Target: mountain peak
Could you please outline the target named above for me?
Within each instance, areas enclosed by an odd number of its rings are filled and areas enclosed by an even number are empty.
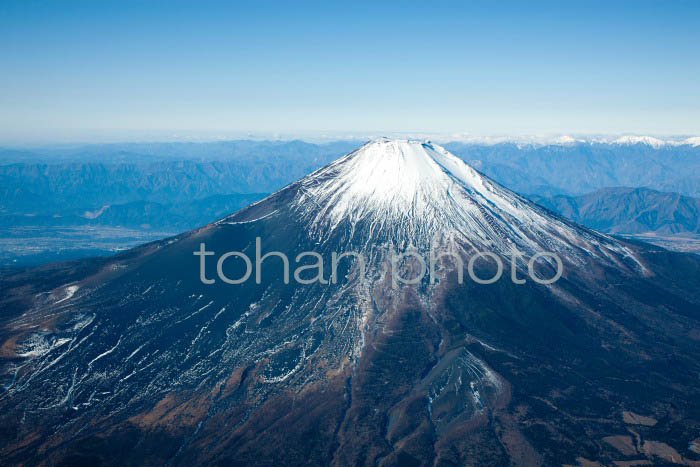
[[[556,390],[568,407],[582,400],[595,402],[579,412],[603,421],[590,425],[596,440],[615,433],[610,416],[631,408],[648,407],[651,393],[663,408],[692,397],[695,386],[676,375],[698,373],[697,342],[689,333],[697,304],[696,284],[688,280],[700,267],[693,259],[619,241],[564,219],[490,180],[439,146],[426,142],[382,139],[366,145],[251,206],[213,224],[103,260],[53,265],[11,276],[0,291],[0,303],[10,304],[2,338],[4,359],[0,359],[0,425],[0,450],[8,464],[116,463],[113,446],[135,445],[124,463],[194,465],[238,462],[244,464],[401,465],[404,446],[417,446],[411,455],[423,465],[454,458],[456,463],[511,463],[502,448],[516,435],[520,452],[532,420],[563,435],[541,440],[542,458],[527,444],[533,466],[570,455],[575,440],[564,436],[581,428],[574,417],[554,417],[543,403]],[[420,259],[407,255],[396,263],[392,253],[431,245],[435,237],[453,241],[435,275],[404,287],[392,280],[395,271],[407,278],[420,271]],[[299,264],[310,255],[319,258],[318,282],[302,280],[295,270],[294,281],[284,280],[288,258]],[[477,271],[502,276],[492,287],[458,279],[479,256],[473,250],[492,254],[477,263]],[[556,253],[563,263],[561,281],[542,286],[533,277],[551,278],[551,258],[536,253]],[[261,254],[261,248],[273,256],[254,281],[244,258]],[[323,266],[323,260],[357,252],[343,261],[337,283]],[[620,370],[635,381],[635,390],[618,398]],[[528,404],[527,419],[513,418],[510,406]],[[691,355],[668,366],[668,355]],[[695,419],[685,419],[684,431],[692,434]],[[643,277],[643,263],[655,277]],[[514,248],[525,256],[507,258]],[[597,448],[592,444],[582,447],[583,454]],[[492,430],[492,422],[507,429]]]
[[[663,140],[654,137],[648,136],[623,136],[613,141],[613,143],[625,145],[644,144],[655,148],[659,148],[667,144],[667,142]]]
[[[430,198],[438,197],[457,181],[469,185],[482,186],[481,176],[464,162],[440,146],[424,141],[390,139],[385,138],[367,143],[357,150],[338,160],[329,167],[334,174],[338,184],[342,183],[342,190],[346,195],[370,198],[376,203],[392,203],[403,209],[414,208],[416,203],[428,202]]]
[[[403,225],[409,229],[427,225],[431,231],[446,225],[448,213],[454,210],[457,192],[485,193],[489,191],[484,182],[485,178],[461,160],[440,146],[425,141],[391,139],[383,138],[369,143],[299,181],[301,196],[296,203],[299,208],[313,214],[319,229],[328,232],[345,220],[354,225],[363,220],[370,220],[387,225]]]
[[[613,252],[629,259],[640,266],[630,251],[616,240],[567,221],[491,180],[439,145],[424,141],[402,140],[384,138],[367,144],[309,175],[272,196],[270,202],[261,202],[254,210],[239,213],[224,221],[250,222],[270,216],[282,216],[290,210],[306,232],[316,243],[339,242],[346,248],[355,249],[381,244],[412,245],[420,249],[428,249],[436,241],[479,251],[489,251],[505,255],[515,250],[531,254],[543,251],[553,252],[573,263],[582,264],[592,257],[607,259]]]

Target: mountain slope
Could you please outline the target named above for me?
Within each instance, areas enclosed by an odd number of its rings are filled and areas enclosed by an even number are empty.
[[[372,142],[259,202],[202,228],[107,259],[39,269],[3,280],[2,379],[5,390],[0,396],[0,451],[9,462],[83,464],[349,465],[563,464],[581,457],[609,462],[632,457],[604,444],[601,439],[627,433],[631,411],[660,421],[652,427],[633,427],[641,439],[670,445],[691,460],[698,457],[685,449],[697,436],[700,419],[696,404],[700,307],[700,259],[616,240],[559,217],[488,179],[436,144],[382,139]],[[322,281],[285,283],[281,259],[269,258],[262,273],[234,286],[221,279],[244,277],[245,263],[233,256],[221,261],[225,252],[238,251],[255,258],[255,249],[286,253],[293,265],[301,252],[313,252],[328,260],[334,253],[359,252],[367,263],[346,257],[333,281],[327,268]],[[508,266],[514,248],[525,255],[488,286],[458,276],[476,251],[488,251]],[[547,286],[534,280],[526,262],[541,252],[556,253],[562,262],[562,279]],[[395,279],[414,277],[422,268],[416,256],[395,257],[392,250],[429,256],[431,246],[448,254],[433,274],[412,285]],[[550,279],[558,267],[550,257],[541,257],[529,266],[537,277]],[[472,264],[478,278],[494,277],[495,262],[482,260]],[[213,251],[205,268],[192,252]],[[314,277],[308,269],[299,278]],[[634,456],[654,457],[635,450]]]

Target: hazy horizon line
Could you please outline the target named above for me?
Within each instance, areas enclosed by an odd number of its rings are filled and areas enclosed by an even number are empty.
[[[294,132],[236,131],[224,132],[216,131],[160,130],[151,131],[145,130],[114,131],[104,130],[79,131],[82,135],[67,133],[60,136],[56,135],[36,138],[0,137],[0,146],[7,148],[20,148],[73,145],[124,144],[213,143],[231,141],[257,141],[282,142],[301,141],[318,144],[346,141],[369,141],[385,137],[433,141],[445,143],[469,143],[485,145],[507,143],[534,144],[571,144],[578,143],[623,144],[646,143],[650,145],[700,145],[700,132],[695,134],[683,133],[670,134],[666,133],[640,132],[581,133],[573,132],[564,133],[554,132],[508,134],[504,133],[474,134],[465,132],[375,131],[300,131]]]

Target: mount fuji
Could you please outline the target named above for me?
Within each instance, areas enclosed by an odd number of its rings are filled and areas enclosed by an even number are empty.
[[[207,226],[109,258],[55,264],[0,278],[1,329],[0,334],[0,451],[6,463],[70,465],[549,465],[626,462],[698,462],[700,427],[700,258],[605,235],[571,222],[499,185],[439,146],[428,142],[382,139],[367,144],[260,201]],[[334,253],[355,252],[367,259],[362,269],[352,256],[342,261],[336,281],[320,270],[321,281],[284,283],[283,262],[277,257],[268,258],[259,279],[232,284],[220,278],[246,277],[247,267],[240,257],[222,260],[228,251],[256,257],[256,250],[279,252],[297,263],[303,251],[329,259]],[[414,277],[421,267],[410,252],[427,257],[437,248],[444,253],[434,277],[397,285],[392,276]],[[459,278],[475,251],[492,255],[473,263],[478,277],[500,277],[488,285]],[[550,284],[532,279],[554,276],[557,256],[562,276]],[[210,256],[193,255],[204,247]],[[501,275],[494,264],[507,265]]]

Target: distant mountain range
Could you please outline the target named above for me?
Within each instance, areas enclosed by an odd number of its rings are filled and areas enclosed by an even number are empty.
[[[668,235],[684,233],[700,234],[700,199],[681,195],[677,193],[661,192],[646,188],[620,188],[607,188],[579,196],[558,195],[549,197],[533,195],[528,197],[539,204],[591,228],[608,233],[636,234],[650,232]]]
[[[700,196],[700,146],[686,145],[666,145],[656,146],[639,142],[634,144],[608,143],[580,143],[541,145],[521,145],[513,143],[505,143],[492,145],[457,143],[446,144],[448,149],[476,168],[497,181],[519,192],[548,196],[559,194],[578,195],[613,186],[646,187],[657,190],[675,192],[689,196]]]
[[[276,160],[280,158],[304,163],[319,157],[324,158],[330,154],[341,154],[358,146],[358,141],[337,141],[319,144],[296,140],[290,141],[271,141],[233,140],[231,141],[200,142],[136,143],[86,144],[75,144],[47,145],[38,147],[0,148],[0,164],[39,162],[69,162],[132,163],[181,160],[211,161],[234,160]]]
[[[165,229],[172,232],[188,230],[208,223],[238,210],[263,198],[267,194],[257,193],[243,194],[215,195],[206,198],[167,204],[148,201],[133,201],[122,204],[108,205],[93,211],[83,211],[69,210],[62,215],[10,215],[0,216],[0,228],[24,226],[56,227],[63,226],[107,226],[140,229]]]
[[[490,145],[509,143],[525,146],[571,145],[580,144],[633,145],[641,144],[657,148],[664,146],[700,146],[700,137],[696,136],[666,137],[658,137],[646,135],[600,136],[581,136],[557,135],[543,136],[539,135],[523,136],[476,136],[465,134],[455,134],[450,136],[450,141],[473,144]],[[444,140],[444,137],[432,137],[436,140]]]
[[[109,205],[146,201],[166,204],[204,198],[219,194],[273,192],[358,146],[356,141],[315,144],[298,141],[284,142],[233,141],[210,143],[121,144],[49,147],[33,149],[0,149],[0,214],[55,214],[66,208],[93,210]],[[500,183],[516,191],[544,196],[563,194],[579,195],[610,186],[648,187],[655,190],[675,192],[688,196],[700,196],[700,146],[691,144],[652,144],[645,140],[628,139],[626,143],[577,142],[545,145],[506,143],[491,144],[449,143],[445,147],[471,165]]]
[[[68,259],[96,252],[105,254],[152,239],[154,235],[180,232],[207,224],[285,186],[360,145],[356,140],[319,144],[297,141],[231,141],[206,143],[142,143],[58,146],[0,150],[0,264],[16,264],[21,260],[37,265],[46,259],[46,247],[56,244],[51,259]],[[697,236],[697,201],[689,197],[700,196],[700,147],[689,140],[683,144],[640,137],[628,137],[609,142],[581,142],[569,137],[552,144],[450,142],[446,148],[491,178],[545,206],[586,225],[609,233],[670,235],[685,232]],[[111,230],[100,235],[74,237],[76,227],[131,229],[128,233]],[[649,187],[636,192],[634,188],[607,190],[609,186]],[[673,249],[676,244],[662,244]]]
[[[104,206],[141,201],[169,204],[192,201],[223,194],[271,192],[312,171],[355,146],[345,143],[318,145],[301,142],[278,143],[244,142],[193,144],[127,145],[103,145],[66,149],[57,147],[55,154],[46,149],[39,152],[0,151],[0,161],[16,161],[0,166],[0,214],[27,214],[62,215],[69,210],[96,210]]]

